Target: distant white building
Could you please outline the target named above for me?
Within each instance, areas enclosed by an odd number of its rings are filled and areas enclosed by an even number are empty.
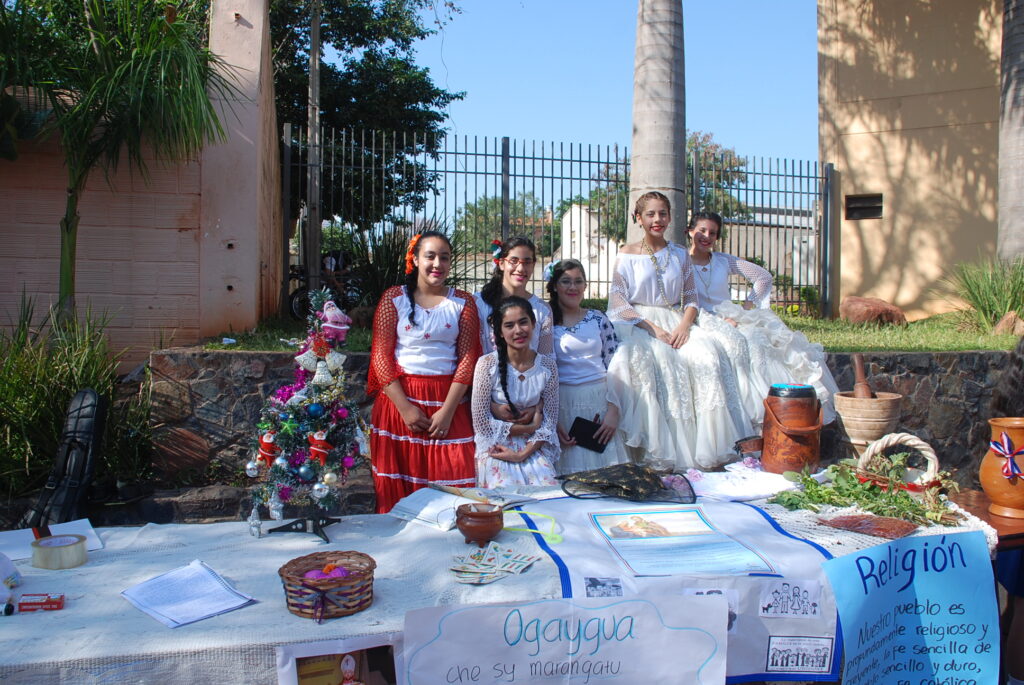
[[[589,284],[587,296],[594,298],[604,298],[608,297],[614,267],[620,245],[600,232],[600,211],[583,205],[574,204],[561,216],[561,247],[553,253],[552,261],[568,258],[576,259],[583,264]]]

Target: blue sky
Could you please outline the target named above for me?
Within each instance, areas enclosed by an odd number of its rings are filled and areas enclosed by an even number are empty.
[[[417,45],[418,63],[429,68],[436,83],[454,91],[467,91],[465,100],[451,105],[449,130],[457,134],[581,143],[630,145],[636,0],[461,0],[462,11],[442,31]],[[684,0],[684,15],[688,129],[713,132],[717,140],[743,155],[814,160],[817,156],[817,59],[816,0]]]

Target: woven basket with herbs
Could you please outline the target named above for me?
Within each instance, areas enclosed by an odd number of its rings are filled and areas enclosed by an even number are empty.
[[[873,514],[901,519],[921,525],[957,526],[963,517],[947,507],[943,493],[960,489],[948,472],[938,470],[938,460],[932,448],[915,436],[908,434],[890,434],[870,444],[859,459],[845,459],[827,468],[825,482],[820,482],[807,473],[787,472],[784,477],[801,485],[801,490],[781,492],[769,501],[793,509],[806,509],[818,512],[823,504],[839,508],[854,506]],[[906,446],[920,453],[929,464],[926,470],[908,468],[909,451],[888,455],[882,453],[895,445]]]
[[[371,556],[355,551],[326,551],[308,555],[291,560],[279,569],[286,596],[287,607],[291,613],[304,618],[312,618],[319,623],[326,619],[354,614],[370,606],[373,599],[373,574],[376,564]],[[318,571],[325,577],[308,577],[309,573]]]

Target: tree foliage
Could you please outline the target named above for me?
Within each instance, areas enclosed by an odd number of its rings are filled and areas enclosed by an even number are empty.
[[[322,216],[334,215],[364,230],[382,220],[391,220],[394,207],[423,208],[426,195],[434,189],[437,178],[427,172],[421,156],[436,153],[443,138],[447,106],[464,95],[439,88],[431,79],[429,70],[415,65],[414,43],[434,32],[421,15],[433,11],[438,27],[459,11],[452,3],[439,0],[322,0],[321,38],[325,57],[320,67],[321,125],[336,134],[325,136],[323,159],[332,161],[330,183],[324,183]],[[272,0],[270,7],[271,33],[274,51],[276,106],[279,121],[300,124],[307,122],[310,36],[309,3],[295,0]],[[305,178],[296,173],[292,185],[292,216],[298,216],[299,199],[305,196]]]
[[[502,238],[502,197],[497,195],[479,197],[476,201],[468,202],[456,211],[455,239],[464,254],[490,253],[493,240]],[[523,191],[509,199],[509,236],[523,235],[533,240],[542,256],[550,256],[561,244],[561,227],[551,207],[544,204],[533,192]]]
[[[223,130],[209,93],[230,99],[236,91],[220,70],[220,62],[207,48],[207,16],[205,4],[196,1],[143,3],[132,0],[85,0],[73,3],[23,0],[12,6],[20,14],[4,16],[5,30],[16,33],[14,44],[17,54],[4,57],[10,72],[3,77],[46,101],[49,112],[44,131],[59,135],[67,176],[67,197],[64,217],[60,221],[61,246],[59,295],[62,318],[74,313],[75,271],[79,200],[89,176],[97,168],[111,174],[124,156],[131,167],[146,177],[144,152],[166,160],[182,160],[198,152],[206,141],[223,137]]]

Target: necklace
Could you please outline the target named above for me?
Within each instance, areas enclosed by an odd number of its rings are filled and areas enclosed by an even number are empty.
[[[694,265],[697,267],[695,271],[698,277],[704,286],[706,292],[710,292],[710,283],[712,276],[710,273],[710,269],[713,261],[710,257],[708,263],[704,265]],[[691,256],[691,263],[692,261],[692,254]]]
[[[642,238],[641,242],[642,246],[647,252],[655,269],[656,278],[662,298],[669,309],[679,311],[683,310],[685,287],[685,278],[681,263],[680,286],[679,295],[677,304],[672,304],[667,295],[663,279],[663,275],[667,269],[668,260],[671,259],[671,249],[667,249],[666,265],[662,266],[657,259],[653,250],[646,242],[646,238]],[[671,243],[667,243],[666,248],[670,248]]]

